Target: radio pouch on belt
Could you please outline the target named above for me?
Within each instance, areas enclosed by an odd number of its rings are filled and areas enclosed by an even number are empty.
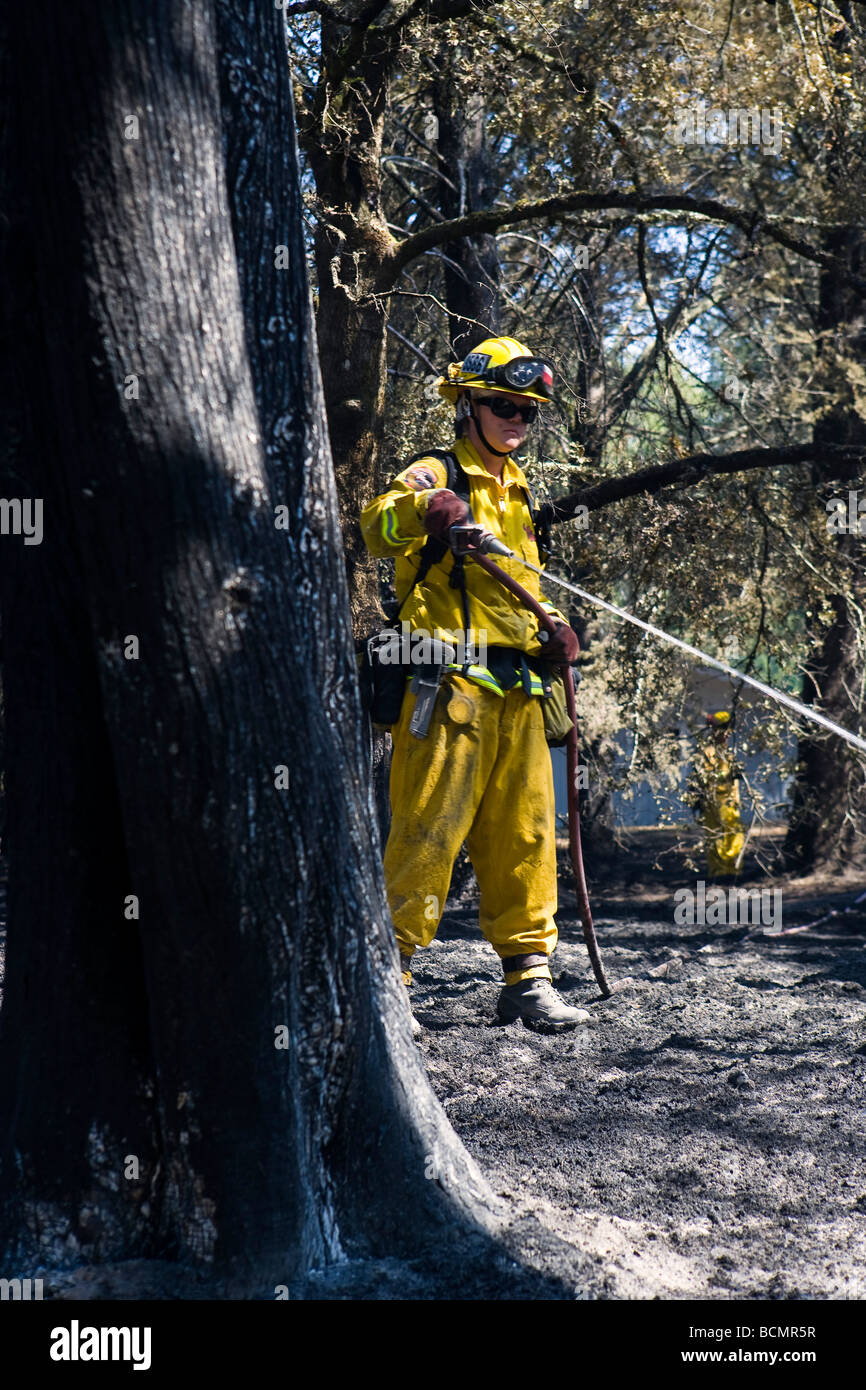
[[[376,729],[387,730],[398,721],[409,677],[417,673],[412,666],[401,660],[402,652],[399,625],[400,612],[416,586],[424,580],[433,564],[441,561],[449,552],[448,544],[430,536],[420,550],[418,571],[397,612],[394,623],[356,644],[362,703]],[[407,466],[421,458],[434,456],[446,465],[447,486],[469,505],[469,481],[455,456],[451,452],[429,449],[409,459]],[[468,603],[462,557],[455,557],[450,583],[460,590],[466,631],[470,628]]]

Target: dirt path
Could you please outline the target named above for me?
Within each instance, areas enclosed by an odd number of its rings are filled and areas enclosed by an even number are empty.
[[[860,1299],[866,1296],[866,1153],[863,1104],[866,1069],[866,902],[846,912],[866,882],[788,884],[784,902],[785,929],[835,911],[837,915],[803,932],[768,936],[761,927],[673,925],[673,893],[678,880],[667,873],[663,893],[652,873],[630,883],[624,902],[622,881],[593,894],[598,933],[608,974],[623,984],[610,1001],[599,1001],[576,921],[561,914],[555,973],[561,991],[596,1014],[594,1027],[560,1037],[540,1036],[517,1024],[503,1028],[491,1022],[500,981],[497,962],[477,931],[471,892],[448,915],[432,948],[415,959],[414,1010],[424,1029],[420,1044],[434,1086],[460,1136],[517,1215],[533,1215],[560,1238],[590,1254],[598,1269],[600,1295],[618,1299]]]

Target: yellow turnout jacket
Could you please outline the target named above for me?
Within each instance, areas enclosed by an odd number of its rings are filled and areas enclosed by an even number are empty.
[[[375,556],[395,559],[395,591],[401,603],[409,592],[418,569],[420,552],[427,538],[423,520],[434,490],[447,486],[447,468],[441,460],[432,456],[418,459],[398,475],[387,490],[372,500],[361,512],[361,528],[367,548]],[[470,482],[469,504],[475,520],[519,555],[538,566],[540,559],[527,498],[528,486],[523,472],[510,456],[505,458],[501,481],[486,469],[473,445],[462,438],[450,446]],[[492,646],[513,647],[535,657],[542,654],[537,619],[499,582],[467,558],[465,572],[472,640]],[[448,583],[455,558],[449,551],[443,560],[432,565],[425,579],[413,590],[399,616],[414,631],[419,629],[446,640],[461,633],[464,625],[460,591]],[[564,622],[568,619],[541,595],[538,576],[514,559],[496,556],[494,561],[520,582],[553,616]],[[486,667],[471,666],[464,673],[473,680],[503,693]],[[533,676],[533,694],[541,694],[541,683]]]

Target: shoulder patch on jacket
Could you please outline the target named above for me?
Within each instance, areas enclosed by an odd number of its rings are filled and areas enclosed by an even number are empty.
[[[444,466],[433,459],[418,461],[400,475],[405,484],[414,490],[422,490],[431,489],[443,486],[447,474]]]

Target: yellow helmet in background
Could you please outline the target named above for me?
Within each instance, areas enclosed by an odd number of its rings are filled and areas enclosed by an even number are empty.
[[[518,393],[541,403],[553,401],[553,366],[547,359],[534,356],[526,345],[510,337],[492,337],[478,344],[465,358],[462,363],[450,363],[445,375],[438,383],[439,394],[455,404],[462,389],[476,387],[495,392]]]

